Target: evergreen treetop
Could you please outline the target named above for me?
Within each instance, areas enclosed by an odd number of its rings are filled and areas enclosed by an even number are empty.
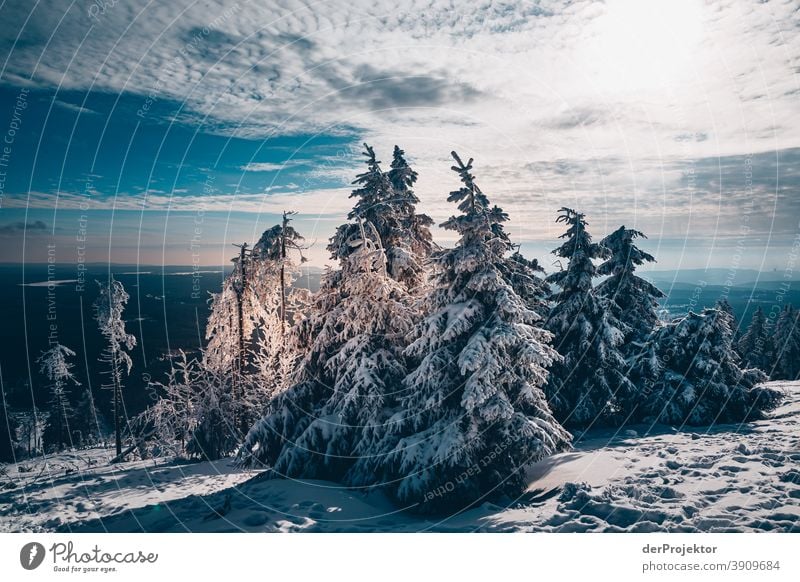
[[[800,375],[800,311],[791,304],[787,304],[782,309],[776,323],[774,334],[774,346],[775,360],[771,371],[773,379],[796,380]]]
[[[606,247],[592,242],[584,214],[569,208],[562,208],[556,222],[566,224],[568,230],[559,237],[565,240],[553,253],[569,260],[566,268],[549,276],[547,281],[560,287],[553,295],[554,305],[550,311],[546,326],[554,335],[554,345],[564,359],[552,371],[547,387],[548,397],[558,420],[569,425],[620,423],[624,417],[628,402],[635,390],[628,377],[627,362],[621,350],[630,327],[619,321],[605,299],[596,294],[591,281],[598,273],[592,259],[607,258],[611,253]]]
[[[598,294],[609,300],[609,304],[619,319],[633,331],[638,338],[648,336],[658,320],[657,312],[658,300],[666,296],[661,290],[635,274],[636,267],[649,262],[655,262],[655,258],[650,254],[638,248],[633,242],[638,238],[647,238],[639,231],[622,226],[600,242],[608,250],[608,259],[597,268],[597,275],[609,277],[599,285],[597,290]]]
[[[771,371],[773,352],[772,336],[774,326],[767,318],[762,308],[758,306],[754,312],[750,324],[740,338],[737,344],[737,350],[744,364],[748,367],[753,367],[768,373]]]
[[[412,189],[417,174],[407,164],[403,151],[396,147],[391,172],[384,173],[372,147],[364,143],[367,171],[359,174],[354,182],[356,187],[349,196],[358,199],[348,217],[351,222],[341,225],[337,230],[328,247],[333,258],[340,260],[347,256],[354,247],[348,242],[359,240],[358,221],[371,225],[376,230],[386,256],[388,273],[396,280],[404,284],[408,290],[419,292],[424,281],[425,272],[424,263],[434,246],[429,228],[433,221],[425,215],[416,213],[417,198]]]

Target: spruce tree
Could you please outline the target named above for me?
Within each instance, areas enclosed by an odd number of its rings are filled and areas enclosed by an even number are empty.
[[[250,347],[250,355],[256,375],[254,381],[260,386],[263,398],[267,399],[285,388],[290,373],[299,356],[291,337],[292,329],[291,314],[298,316],[307,300],[307,290],[291,289],[292,285],[300,274],[300,265],[307,261],[303,253],[306,249],[304,239],[290,223],[293,212],[284,212],[282,223],[264,232],[254,248],[251,262],[252,286],[257,302],[257,308],[253,314],[254,326]],[[260,415],[264,410],[256,410]]]
[[[434,223],[430,217],[416,212],[416,206],[420,202],[413,190],[418,175],[409,165],[405,157],[405,152],[395,144],[393,152],[393,158],[388,176],[393,190],[391,201],[391,206],[397,218],[399,228],[392,229],[383,244],[387,251],[387,261],[390,275],[407,286],[410,290],[419,290],[425,279],[425,262],[435,247],[429,227]]]
[[[106,421],[96,405],[95,400],[90,390],[87,388],[82,394],[80,398],[74,407],[70,422],[70,426],[74,437],[75,446],[83,446],[94,445],[102,440],[107,430]]]
[[[204,353],[204,365],[215,373],[228,374],[235,389],[238,389],[243,377],[248,371],[248,353],[252,334],[258,323],[257,316],[261,310],[261,303],[255,291],[251,270],[252,258],[246,242],[239,246],[239,253],[232,259],[233,269],[225,278],[220,293],[211,294],[211,306],[206,328],[206,337],[208,341]]]
[[[352,248],[347,244],[347,240],[359,240],[358,222],[371,225],[376,230],[387,259],[387,273],[410,290],[419,291],[424,279],[424,263],[433,245],[429,230],[430,218],[425,215],[416,213],[417,198],[412,189],[417,174],[407,166],[402,150],[396,148],[391,172],[384,173],[372,147],[364,143],[367,171],[358,175],[354,183],[357,187],[349,196],[357,200],[347,218],[352,222],[341,225],[337,230],[328,247],[335,259],[341,260],[351,252]]]
[[[738,327],[738,323],[733,308],[727,298],[722,298],[715,303],[715,308],[728,318],[728,322],[732,332],[735,340]]]
[[[347,240],[358,240],[360,236],[358,222],[371,224],[377,231],[383,244],[383,238],[390,231],[399,227],[399,222],[393,212],[393,207],[389,204],[395,194],[387,174],[383,172],[377,159],[373,148],[364,143],[365,151],[361,154],[366,158],[364,162],[367,166],[367,171],[357,175],[353,183],[356,187],[349,196],[355,199],[354,207],[348,214],[349,221],[339,226],[331,239],[327,248],[334,259],[343,260],[352,252],[352,248],[347,244]]]
[[[754,312],[750,323],[747,329],[740,338],[737,344],[737,349],[745,366],[755,368],[767,372],[771,370],[773,355],[772,335],[774,331],[768,321],[761,307],[759,305]]]
[[[193,358],[191,360],[183,350],[179,350],[177,356],[170,359],[170,367],[166,382],[151,381],[149,387],[159,394],[159,399],[136,417],[132,423],[134,431],[139,435],[152,434],[152,439],[161,451],[171,452],[176,456],[187,454],[187,444],[204,414],[202,410],[203,402],[202,397],[206,391],[204,384],[207,377],[214,374]]]
[[[566,448],[571,437],[552,416],[541,388],[547,378],[547,368],[559,357],[549,344],[551,335],[539,327],[540,318],[516,293],[503,274],[509,270],[506,255],[513,249],[503,226],[508,216],[490,201],[474,181],[471,158],[465,165],[455,152],[453,170],[459,174],[463,186],[450,194],[448,201],[457,203],[460,213],[441,225],[461,236],[455,248],[432,253],[433,287],[427,298],[426,315],[413,329],[405,355],[416,364],[412,372],[406,376],[397,411],[387,424],[381,449],[388,451],[387,457],[376,456],[377,471],[389,485],[390,493],[401,503],[422,512],[460,509],[490,497],[519,494],[524,488],[524,466]]]
[[[555,303],[547,321],[547,327],[554,335],[554,345],[564,359],[552,369],[546,392],[557,419],[566,425],[617,424],[625,420],[625,403],[631,399],[635,389],[627,376],[627,362],[621,350],[629,327],[617,319],[613,306],[596,294],[591,281],[598,273],[592,259],[608,258],[611,252],[603,246],[592,242],[584,215],[569,208],[561,208],[557,222],[566,224],[568,229],[561,237],[565,242],[552,253],[569,261],[566,268],[549,276],[547,280],[559,288],[553,297]]]
[[[304,237],[291,225],[291,217],[297,213],[284,211],[281,223],[264,232],[253,250],[253,260],[256,273],[254,274],[256,293],[261,296],[262,302],[268,297],[276,294],[269,282],[271,272],[278,271],[278,293],[280,300],[280,306],[278,314],[283,334],[288,326],[288,307],[287,294],[293,282],[299,274],[299,266],[307,261],[303,253],[306,249]]]
[[[312,297],[305,316],[298,322],[295,333],[298,350],[303,354],[290,379],[290,387],[271,400],[263,417],[250,429],[238,454],[238,462],[245,467],[274,467],[286,446],[291,446],[313,419],[313,414],[331,393],[324,381],[325,377],[329,343],[333,341],[333,333],[328,316],[336,309],[341,299],[342,271],[328,267],[321,280],[321,287]]]
[[[251,398],[254,385],[250,380],[253,371],[250,358],[252,337],[258,326],[258,316],[263,309],[247,278],[250,259],[248,254],[241,253],[234,261],[234,269],[224,280],[220,291],[212,295],[209,315],[206,326],[206,337],[208,341],[202,353],[202,370],[192,370],[197,372],[196,421],[185,444],[190,455],[213,459],[227,452],[243,437],[253,419],[245,403]],[[165,398],[179,391],[179,387],[171,386],[176,380],[176,369],[185,363],[181,354],[179,362],[174,362],[165,390]],[[159,414],[164,407],[170,408],[171,403],[161,403],[159,409],[154,410],[152,414]]]
[[[241,409],[240,403],[233,399],[231,375],[225,371],[219,372],[206,366],[196,358],[191,358],[180,349],[178,356],[172,359],[166,382],[151,382],[151,387],[157,390],[161,397],[151,406],[135,418],[132,423],[133,429],[140,437],[147,436],[151,446],[161,454],[168,453],[207,460],[215,460],[233,453],[241,442],[241,436],[234,424]]]
[[[660,327],[655,336],[657,378],[652,390],[647,391],[640,407],[644,421],[674,424],[703,425],[757,419],[780,402],[780,394],[769,388],[755,386],[767,378],[762,372],[755,370],[741,370],[732,343],[733,333],[728,315],[715,309],[708,309],[699,314],[692,312]]]
[[[204,366],[213,371],[223,373],[234,373],[238,356],[238,301],[233,282],[233,277],[229,275],[223,281],[221,290],[211,295],[209,316],[207,321],[205,335],[207,342],[204,352]]]
[[[635,349],[631,343],[646,338],[652,331],[658,320],[657,311],[658,301],[665,297],[664,293],[653,285],[635,274],[636,267],[648,262],[655,262],[655,258],[650,254],[639,249],[633,242],[638,238],[647,238],[642,232],[622,226],[603,239],[600,244],[607,249],[610,254],[605,262],[598,267],[596,274],[609,277],[596,288],[597,294],[605,299],[617,318],[630,329],[623,352],[630,353]]]
[[[14,451],[18,441],[18,424],[9,409],[5,393],[0,392],[0,463],[9,463],[14,462],[16,456]]]
[[[102,335],[107,343],[99,360],[107,366],[105,373],[109,379],[102,387],[112,392],[115,443],[116,455],[120,456],[122,452],[122,438],[124,406],[122,395],[124,377],[129,374],[132,367],[132,361],[128,353],[136,344],[136,338],[126,331],[123,313],[129,297],[122,284],[110,275],[107,284],[98,282],[100,293],[95,303],[95,319]]]
[[[233,259],[234,269],[224,280],[220,293],[212,294],[211,309],[206,328],[207,344],[204,351],[203,366],[209,373],[203,384],[207,393],[206,402],[225,401],[223,409],[208,412],[206,419],[194,433],[194,441],[207,440],[213,444],[212,449],[225,449],[229,440],[243,438],[251,426],[263,413],[269,398],[286,387],[287,377],[298,357],[289,338],[291,330],[289,315],[298,308],[300,293],[289,289],[299,273],[299,264],[305,261],[303,238],[290,223],[293,213],[285,212],[281,223],[265,231],[251,251],[242,243],[238,256]],[[230,396],[212,395],[224,386],[230,387]],[[209,430],[212,434],[202,437],[202,430]],[[230,432],[229,437],[222,435],[226,431]]]
[[[309,340],[309,349],[299,366],[295,384],[272,402],[266,416],[252,428],[242,448],[241,459],[245,465],[268,465],[278,474],[298,478],[318,478],[374,484],[374,475],[365,470],[359,460],[374,456],[380,429],[386,421],[393,397],[406,371],[401,356],[404,335],[411,319],[406,292],[402,286],[388,275],[386,258],[376,229],[364,223],[356,225],[361,237],[345,241],[350,249],[343,256],[340,271],[329,275],[312,305],[312,311],[299,334]]]
[[[659,340],[661,331],[665,324],[659,322],[648,337],[638,345],[634,353],[630,356],[628,361],[629,369],[628,376],[635,387],[635,391],[631,394],[629,399],[623,403],[623,407],[630,423],[641,422],[646,415],[650,414],[646,409],[645,403],[651,400],[663,373],[664,366],[659,353]]]
[[[172,394],[179,394],[189,392],[188,405],[184,405],[180,400],[173,399],[166,411],[174,410],[178,412],[175,435],[181,442],[187,437],[185,451],[189,457],[211,460],[216,460],[234,453],[244,437],[241,431],[245,422],[242,401],[233,397],[238,386],[233,386],[231,376],[203,368],[192,361],[182,378],[177,385],[171,385]],[[163,443],[163,425],[158,429]],[[183,359],[182,366],[187,364]]]
[[[37,361],[40,367],[40,371],[50,383],[50,396],[47,419],[43,436],[45,444],[60,450],[73,444],[70,423],[73,412],[68,395],[68,385],[80,385],[72,372],[73,364],[69,363],[68,358],[75,356],[75,352],[60,344],[54,344],[51,348],[43,352]]]
[[[529,307],[545,318],[549,313],[549,298],[552,292],[544,276],[544,270],[539,264],[538,259],[527,259],[517,247],[514,253],[509,256],[503,267],[504,276],[519,297],[524,300]]]
[[[775,356],[772,368],[772,379],[795,380],[800,376],[800,311],[790,304],[783,307],[776,323],[773,343]]]
[[[320,289],[312,295],[304,312],[295,325],[290,336],[300,358],[289,377],[289,388],[271,399],[263,416],[249,431],[243,445],[239,448],[238,463],[246,467],[262,466],[273,467],[285,444],[289,443],[309,425],[312,412],[326,397],[327,386],[317,380],[324,377],[327,358],[327,346],[331,336],[326,315],[333,312],[339,304],[344,271],[328,266],[320,281]],[[333,259],[338,253],[332,250]]]
[[[18,424],[19,444],[21,449],[24,449],[29,458],[43,450],[42,437],[48,416],[47,412],[40,409],[34,406],[33,409],[21,412],[18,416]]]

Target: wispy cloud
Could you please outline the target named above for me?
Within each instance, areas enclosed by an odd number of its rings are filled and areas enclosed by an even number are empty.
[[[0,226],[0,235],[16,235],[22,232],[26,232],[32,234],[36,234],[47,230],[47,225],[42,221],[39,220],[31,222],[16,222]]]
[[[113,210],[146,212],[244,212],[257,214],[280,214],[285,210],[296,210],[301,216],[322,219],[346,214],[352,204],[349,188],[283,192],[272,192],[261,194],[213,194],[191,193],[174,196],[156,191],[135,195],[104,195],[100,193],[90,199],[80,194],[60,193],[58,205],[60,211],[79,210]],[[8,197],[3,205],[7,208],[52,209],[54,196],[47,192],[31,192],[25,197]],[[16,223],[0,228],[0,233],[18,232],[25,229],[43,230],[47,226],[39,220],[34,223]]]
[[[241,170],[247,172],[278,172],[285,171],[289,169],[308,164],[308,160],[289,160],[280,163],[266,162],[251,162],[240,167]]]
[[[71,103],[59,100],[54,100],[53,103],[60,108],[80,114],[91,115],[95,115],[98,113],[93,110],[89,108]]]
[[[375,144],[385,164],[393,143],[402,144],[421,174],[417,188],[424,210],[440,221],[454,211],[444,198],[457,184],[447,156],[452,149],[476,158],[475,171],[483,188],[513,215],[512,230],[521,239],[550,239],[556,234],[552,215],[564,202],[588,210],[597,229],[624,222],[664,236],[682,236],[688,227],[725,237],[737,232],[741,204],[758,194],[760,209],[749,225],[766,233],[796,230],[798,178],[792,171],[800,141],[799,12],[792,3],[774,0],[744,5],[736,0],[639,2],[635,0],[453,3],[449,0],[369,1],[331,0],[313,5],[301,0],[173,2],[156,5],[146,0],[118,2],[92,20],[83,4],[54,0],[45,11],[7,2],[0,10],[4,23],[0,46],[10,57],[1,82],[83,92],[90,90],[134,96],[141,105],[169,100],[181,108],[162,121],[201,125],[204,131],[262,140],[278,135],[346,135]],[[296,188],[270,183],[260,194],[203,196],[189,189],[175,197],[151,191],[143,209],[295,210],[343,217],[349,205],[346,188],[325,190],[304,184],[302,177],[324,175],[345,186],[360,166],[356,151],[328,166],[310,148],[295,152],[305,158],[279,163],[269,156],[238,160],[231,166],[245,173],[291,171]],[[97,196],[93,207],[142,209],[140,196]],[[30,204],[53,207],[51,193],[31,193]],[[60,194],[59,207],[79,205],[83,198]],[[23,42],[13,43],[17,29]]]
[[[503,4],[454,5],[448,0],[403,3],[326,1],[324,13],[300,0],[239,1],[175,2],[156,7],[145,0],[118,3],[92,21],[83,6],[63,0],[29,15],[29,6],[3,7],[5,37],[1,44],[12,53],[5,80],[31,76],[38,86],[132,92],[157,99],[172,99],[184,105],[181,115],[197,114],[238,135],[266,135],[276,132],[328,132],[354,126],[384,137],[406,132],[433,142],[482,139],[493,146],[504,140],[524,150],[526,158],[578,157],[581,149],[597,154],[619,149],[622,141],[641,153],[682,154],[679,144],[666,143],[653,134],[708,135],[697,154],[727,154],[799,145],[800,121],[796,121],[799,86],[794,65],[800,53],[800,39],[791,32],[800,19],[790,3],[774,1],[745,6],[732,0],[704,4],[691,0],[663,1],[645,8],[629,0],[611,0],[605,3],[518,0]],[[25,42],[11,46],[18,26]]]

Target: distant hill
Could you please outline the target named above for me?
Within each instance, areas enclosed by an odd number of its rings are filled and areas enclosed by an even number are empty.
[[[784,271],[761,271],[749,269],[710,268],[704,269],[658,270],[642,271],[642,276],[656,283],[663,284],[670,284],[674,283],[693,286],[703,282],[707,285],[725,285],[729,282],[738,287],[751,286],[756,283],[760,284],[770,282],[782,282],[786,280]],[[800,281],[796,281],[800,286]]]

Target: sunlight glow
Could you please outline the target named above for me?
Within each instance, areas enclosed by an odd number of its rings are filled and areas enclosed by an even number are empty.
[[[594,21],[590,27],[591,40],[587,41],[583,61],[598,89],[603,91],[620,92],[651,90],[685,81],[694,75],[695,57],[701,47],[703,31],[704,7],[700,0],[610,0],[606,6],[606,11]]]

